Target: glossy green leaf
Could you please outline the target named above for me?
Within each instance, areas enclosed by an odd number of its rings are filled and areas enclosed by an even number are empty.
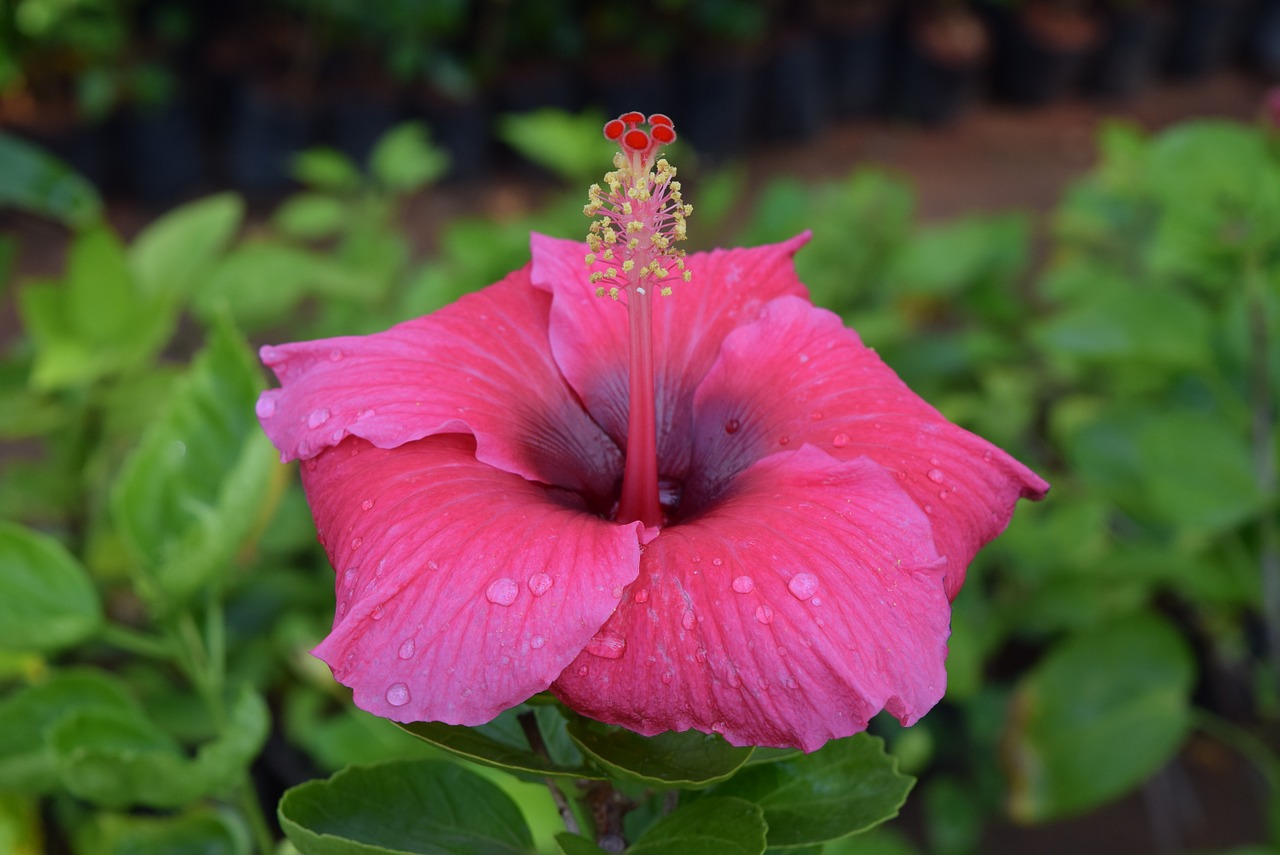
[[[568,730],[570,737],[591,759],[620,775],[653,785],[667,787],[701,787],[727,778],[744,765],[752,753],[752,748],[731,746],[717,735],[690,730],[678,733],[669,731],[648,738],[621,727],[606,725],[583,718],[570,719]]]
[[[163,416],[150,427],[123,468],[111,497],[111,510],[123,539],[139,560],[154,590],[142,592],[162,606],[189,596],[216,577],[226,577],[235,555],[261,516],[271,496],[270,484],[278,466],[271,446],[259,429],[253,408],[262,383],[261,373],[243,341],[225,324],[220,324],[174,393]]]
[[[81,830],[78,836],[79,850],[97,855],[174,855],[179,852],[203,855],[249,855],[253,851],[247,831],[239,820],[228,811],[195,810],[190,812],[171,816],[146,816],[102,813],[97,816],[91,827]]]
[[[176,744],[140,711],[89,709],[64,717],[49,732],[50,743],[57,755],[60,780],[73,795],[106,807],[121,808],[136,805],[164,808],[178,807],[209,795],[225,795],[242,783],[247,768],[264,744],[270,725],[269,714],[262,698],[248,688],[241,692],[231,710],[225,730],[218,738],[200,747],[194,758],[188,758]]]
[[[281,825],[292,844],[304,855],[388,855],[393,852],[414,855],[497,855],[533,852],[532,837],[516,804],[494,784],[456,764],[429,760],[412,760],[349,768],[325,780],[309,781],[286,792],[277,809]]]
[[[128,259],[132,271],[143,294],[185,298],[194,293],[199,282],[223,253],[238,229],[244,213],[244,203],[237,195],[224,193],[200,199],[172,210],[152,223],[138,235],[129,248]]]
[[[425,125],[411,122],[400,125],[387,132],[376,144],[370,155],[369,168],[373,177],[386,188],[401,193],[408,193],[419,189],[442,175],[448,166],[448,158],[444,151],[431,144]]]
[[[419,722],[398,725],[405,731],[422,740],[471,761],[506,770],[536,775],[580,779],[601,779],[605,776],[597,769],[584,763],[580,753],[558,750],[556,727],[563,731],[563,719],[556,713],[554,717],[531,710],[512,710],[503,714],[493,722],[476,727],[455,726],[434,722]],[[533,715],[539,722],[544,742],[551,749],[546,757],[532,751],[516,717],[521,715]]]
[[[661,818],[651,826],[626,850],[629,855],[684,855],[701,852],[729,855],[762,855],[766,847],[766,825],[764,813],[760,806],[744,799],[729,797],[708,797],[700,799]]]
[[[569,833],[559,833],[555,838],[557,845],[562,855],[605,855],[604,851],[593,842],[581,836]]]
[[[94,186],[66,164],[33,144],[8,134],[0,133],[0,208],[15,207],[35,214],[52,218],[74,228],[85,227],[101,218],[102,202]]]
[[[882,741],[865,733],[827,743],[820,751],[790,760],[748,768],[707,792],[712,795],[736,796],[762,806],[769,827],[769,847],[795,847],[813,845],[867,830],[897,815],[915,781],[897,770],[897,759],[886,753]]]
[[[22,688],[0,701],[0,791],[43,793],[51,791],[57,785],[57,758],[45,739],[46,731],[64,718],[84,710],[105,710],[137,713],[140,709],[119,680],[101,671],[83,669],[56,673],[45,682]]]
[[[1184,640],[1165,621],[1150,615],[1139,615],[1105,628],[1074,637],[1054,648],[1021,682],[1015,696],[1005,745],[1010,776],[1010,812],[1021,821],[1034,822],[1077,813],[1123,794],[1165,764],[1179,748],[1188,731],[1190,720],[1189,696],[1195,677],[1194,659]]]
[[[101,605],[94,585],[82,565],[57,540],[15,524],[0,521],[0,649],[17,650],[52,651],[70,646],[93,634],[102,621]]]
[[[348,157],[335,149],[323,147],[316,147],[302,152],[295,156],[291,169],[293,176],[311,187],[332,192],[341,192],[354,190],[360,186],[362,178],[358,170]]]
[[[282,203],[273,216],[274,223],[283,233],[291,237],[304,240],[315,240],[332,236],[340,230],[347,216],[347,207],[341,199],[322,193],[298,193]]]

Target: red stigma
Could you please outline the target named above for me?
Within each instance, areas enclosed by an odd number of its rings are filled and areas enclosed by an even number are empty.
[[[643,114],[635,111],[631,111],[621,115],[618,120],[628,125],[634,125],[645,121],[645,118]]]
[[[622,136],[626,127],[624,123],[621,119],[616,119],[608,121],[604,126],[603,129],[604,136],[611,141],[618,141]]]
[[[653,113],[648,118],[648,123],[652,126],[664,125],[668,127],[673,127],[673,122],[667,115],[660,113]]]
[[[651,122],[651,132],[654,139],[660,143],[667,144],[674,142],[676,138],[676,134],[670,125],[666,124],[656,124]]]
[[[632,150],[637,151],[642,151],[649,147],[649,135],[638,129],[632,129],[624,135],[622,141],[623,145]]]

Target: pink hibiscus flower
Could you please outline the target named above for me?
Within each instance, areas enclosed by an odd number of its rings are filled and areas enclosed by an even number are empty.
[[[628,114],[605,126],[621,150],[606,190],[592,188],[590,245],[534,235],[530,265],[440,311],[376,334],[264,347],[261,356],[282,382],[258,401],[259,420],[286,460],[298,459],[321,541],[336,571],[337,608],[332,631],[315,650],[365,710],[396,720],[480,724],[548,687],[574,711],[646,734],[693,728],[721,733],[730,743],[814,748],[861,730],[881,708],[910,725],[943,696],[950,608],[974,553],[1006,526],[1018,497],[1041,498],[1048,485],[998,448],[950,423],[909,389],[835,315],[812,306],[791,262],[806,236],[773,246],[679,255],[687,207],[657,147],[675,136],[666,117]]]

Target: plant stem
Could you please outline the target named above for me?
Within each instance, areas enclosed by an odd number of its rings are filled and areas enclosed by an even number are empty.
[[[581,830],[574,811],[566,796],[552,777],[544,777],[544,781],[548,787],[567,831],[574,834],[580,834]],[[531,750],[540,757],[550,760],[550,756],[543,739],[535,715],[531,712],[523,712],[517,717]]]
[[[1247,730],[1226,719],[1197,708],[1193,713],[1196,727],[1213,738],[1233,749],[1244,758],[1252,762],[1264,778],[1268,789],[1268,831],[1270,843],[1274,846],[1280,846],[1280,759],[1266,742]]]
[[[107,620],[99,631],[99,640],[125,651],[149,658],[170,661],[174,658],[174,650],[163,638],[156,637],[119,623]]]

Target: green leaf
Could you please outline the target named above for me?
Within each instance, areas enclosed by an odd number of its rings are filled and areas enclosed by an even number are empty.
[[[412,760],[349,768],[325,780],[310,781],[285,792],[278,809],[281,825],[292,844],[304,855],[380,855],[403,853],[414,855],[501,855],[505,853],[530,853],[533,849],[532,837],[516,804],[497,786],[456,764],[429,760]]]
[[[581,836],[565,832],[558,834],[554,837],[562,855],[605,855],[604,850],[600,849],[595,843]]]
[[[1010,774],[1010,813],[1020,821],[1037,822],[1081,812],[1126,792],[1168,761],[1180,746],[1190,727],[1189,695],[1195,678],[1194,660],[1183,638],[1163,620],[1149,615],[1139,615],[1059,644],[1022,680],[1015,695],[1005,743]]]
[[[292,173],[298,180],[314,188],[331,192],[346,192],[358,188],[362,182],[361,174],[350,159],[333,148],[317,147],[299,153],[293,160]]]
[[[172,855],[176,853],[198,853],[202,855],[249,855],[252,850],[248,834],[242,823],[230,812],[204,809],[172,816],[151,816],[98,814],[92,826],[78,833],[79,851],[97,853],[101,855]]]
[[[59,776],[65,787],[75,796],[113,809],[139,805],[161,808],[175,808],[209,795],[224,796],[242,783],[247,768],[264,744],[270,725],[269,714],[263,699],[247,687],[238,697],[222,735],[201,747],[193,759],[188,759],[177,745],[139,710],[86,709],[61,719],[49,732],[50,743],[57,755]]]
[[[23,688],[0,701],[0,791],[15,791],[35,794],[50,792],[57,785],[57,758],[45,739],[46,731],[64,718],[83,710],[138,711],[138,706],[119,681],[103,672],[85,669],[57,672],[46,682]]]
[[[661,818],[646,830],[626,851],[630,855],[686,855],[694,852],[721,853],[728,855],[762,855],[766,847],[766,821],[761,807],[744,799],[729,797],[707,797],[685,806]]]
[[[387,189],[401,193],[409,193],[419,189],[442,175],[448,166],[448,157],[442,150],[432,145],[425,126],[420,123],[410,122],[391,129],[378,141],[370,155],[369,164],[370,171],[374,178]]]
[[[580,756],[566,758],[571,762],[557,762],[556,757],[548,758],[533,752],[514,718],[526,712],[508,711],[493,722],[477,727],[454,726],[435,722],[420,722],[398,725],[404,730],[415,737],[468,760],[501,769],[540,776],[591,779],[604,779],[599,770],[583,763]],[[540,722],[544,740],[550,743],[555,738],[545,723]]]
[[[244,343],[228,325],[221,323],[174,393],[163,415],[150,427],[122,469],[111,496],[111,513],[124,541],[137,558],[151,585],[141,592],[159,606],[170,607],[219,577],[226,578],[235,556],[272,500],[271,486],[278,469],[272,447],[261,432],[254,416],[254,405],[262,384],[261,373]]]
[[[701,787],[727,778],[745,764],[752,753],[752,747],[732,747],[719,736],[691,730],[680,732],[665,732],[648,738],[622,727],[606,725],[584,718],[574,718],[569,721],[568,733],[581,750],[591,758],[617,774],[649,784],[666,787]]]
[[[896,816],[915,780],[897,771],[897,759],[885,753],[882,740],[864,733],[831,742],[818,751],[796,759],[750,767],[708,791],[710,795],[737,796],[762,806],[769,831],[769,847],[794,847],[814,845],[864,831]]]
[[[542,167],[571,184],[583,184],[599,179],[602,164],[608,164],[614,147],[599,132],[606,118],[597,111],[588,111],[578,114],[571,114],[556,108],[545,108],[516,114],[503,115],[498,119],[497,132],[502,140],[531,162]]]
[[[273,217],[273,222],[285,235],[302,240],[317,240],[333,236],[342,228],[347,212],[346,205],[339,199],[327,194],[311,192],[295,194],[280,205]]]
[[[50,651],[71,646],[91,635],[101,625],[102,613],[99,598],[91,580],[81,564],[54,539],[12,523],[0,521],[0,649]]]
[[[1026,263],[1029,246],[1029,222],[1019,214],[987,217],[971,217],[921,230],[894,260],[889,272],[897,289],[906,294],[937,296],[955,295],[991,279],[1010,280],[1021,272]]]
[[[31,213],[52,218],[74,228],[82,228],[101,219],[103,206],[99,195],[91,184],[63,162],[30,143],[8,134],[0,133],[0,208],[12,206]]]
[[[199,280],[208,275],[210,268],[223,253],[238,229],[244,213],[244,203],[237,195],[224,193],[198,200],[175,209],[153,222],[134,240],[129,250],[129,264],[142,292],[151,296],[186,297],[196,292]]]

